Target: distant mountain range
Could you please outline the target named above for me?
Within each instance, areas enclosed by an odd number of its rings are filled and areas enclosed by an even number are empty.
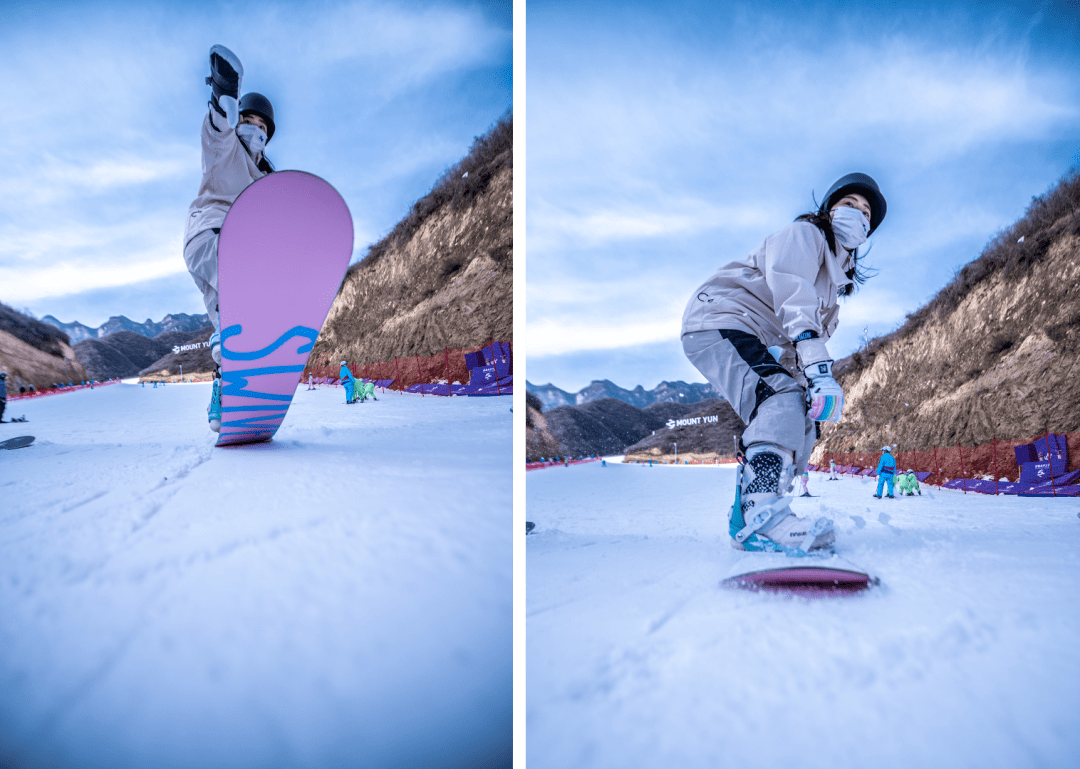
[[[539,398],[545,410],[566,405],[576,406],[607,398],[614,398],[639,408],[644,408],[655,403],[695,403],[706,400],[721,397],[708,383],[662,382],[654,389],[647,391],[640,385],[632,390],[627,390],[619,387],[608,380],[594,380],[591,384],[574,394],[565,391],[551,384],[535,385],[526,380],[526,390]]]
[[[73,345],[75,356],[91,376],[99,380],[139,376],[179,374],[182,365],[185,375],[213,372],[214,367],[208,343],[213,328],[207,324],[204,328],[189,332],[172,331],[150,338],[136,332],[124,329],[101,338],[86,339]]]
[[[148,338],[153,338],[168,332],[179,332],[188,333],[200,330],[210,324],[207,314],[195,315],[179,313],[166,315],[160,322],[154,322],[149,318],[143,323],[137,323],[124,316],[114,316],[97,328],[91,328],[77,321],[65,324],[49,314],[40,320],[63,331],[68,335],[73,345],[88,339],[98,339],[120,331],[130,331]]]

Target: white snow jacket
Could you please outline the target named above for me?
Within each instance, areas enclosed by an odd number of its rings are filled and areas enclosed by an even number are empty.
[[[779,346],[784,349],[780,363],[791,371],[795,365],[794,339],[803,332],[812,331],[825,343],[838,325],[838,295],[841,288],[853,282],[844,273],[854,267],[854,258],[844,248],[838,247],[843,256],[839,258],[830,250],[825,235],[811,222],[799,221],[766,238],[764,243],[743,259],[734,261],[719,269],[693,293],[685,309],[682,321],[682,334],[703,330],[734,329],[754,334],[768,346]]]
[[[202,178],[198,195],[189,208],[184,237],[185,246],[198,234],[210,229],[220,228],[232,204],[243,190],[254,181],[266,175],[272,168],[264,158],[257,164],[239,139],[234,128],[229,127],[226,116],[219,114],[211,105],[203,122],[201,132],[202,156]]]

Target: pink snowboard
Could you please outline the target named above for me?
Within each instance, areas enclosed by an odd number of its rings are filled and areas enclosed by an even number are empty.
[[[222,421],[217,446],[269,441],[283,421],[316,338],[332,304],[351,258],[353,242],[352,219],[346,204],[333,187],[319,177],[299,171],[282,171],[265,176],[245,189],[232,206],[220,232],[218,280],[222,352]]]
[[[879,580],[861,568],[833,554],[813,554],[800,558],[790,557],[781,553],[750,553],[736,560],[721,584],[726,587],[812,595],[839,592],[857,592],[879,584]]]

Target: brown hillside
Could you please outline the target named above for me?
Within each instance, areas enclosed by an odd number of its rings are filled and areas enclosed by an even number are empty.
[[[1063,434],[1080,430],[1080,260],[1080,171],[1074,171],[1047,195],[1035,199],[1023,218],[992,241],[983,254],[960,271],[955,280],[897,330],[837,365],[837,376],[846,393],[842,423],[827,426],[814,454],[817,459],[825,452],[866,451],[893,444],[901,451],[958,445],[971,446],[998,440],[1023,440],[1046,430]]]
[[[80,382],[89,378],[85,369],[77,362],[75,353],[70,345],[68,336],[54,327],[18,312],[0,303],[0,371],[7,373],[6,387],[9,394],[17,394],[22,387],[41,389],[47,389],[55,383]]]
[[[486,136],[478,138],[468,156],[445,173],[430,193],[422,198],[386,238],[370,248],[364,260],[350,268],[312,352],[309,365],[335,365],[342,360],[359,363],[386,361],[399,357],[431,355],[446,348],[476,347],[490,340],[512,341],[513,214],[512,117],[507,115]]]
[[[532,393],[526,392],[526,460],[530,462],[546,458],[565,456],[568,452],[552,434],[551,430],[543,413],[543,405],[539,398]]]

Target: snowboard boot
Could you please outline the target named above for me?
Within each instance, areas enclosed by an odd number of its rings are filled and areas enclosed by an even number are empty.
[[[878,494],[874,494],[873,496],[878,499],[881,499],[882,497],[882,495]]]
[[[215,432],[220,432],[222,411],[221,402],[221,380],[219,376],[214,376],[212,394],[210,404],[207,410],[210,429]]]
[[[227,47],[220,45],[213,45],[210,51],[210,61],[211,75],[206,78],[206,83],[212,87],[214,104],[218,105],[220,97],[225,96],[234,100],[238,100],[243,72],[243,67],[238,57]]]
[[[794,482],[793,454],[773,444],[757,444],[748,449],[746,461],[739,464],[735,501],[729,513],[729,531],[732,548],[749,551],[782,552],[794,556],[806,555],[809,551],[830,547],[834,541],[833,522],[822,516],[813,521],[800,518],[789,510],[790,500],[786,495]]]
[[[210,337],[209,341],[211,350],[211,355],[217,367],[220,369],[222,357],[221,352],[220,333],[216,332]]]

